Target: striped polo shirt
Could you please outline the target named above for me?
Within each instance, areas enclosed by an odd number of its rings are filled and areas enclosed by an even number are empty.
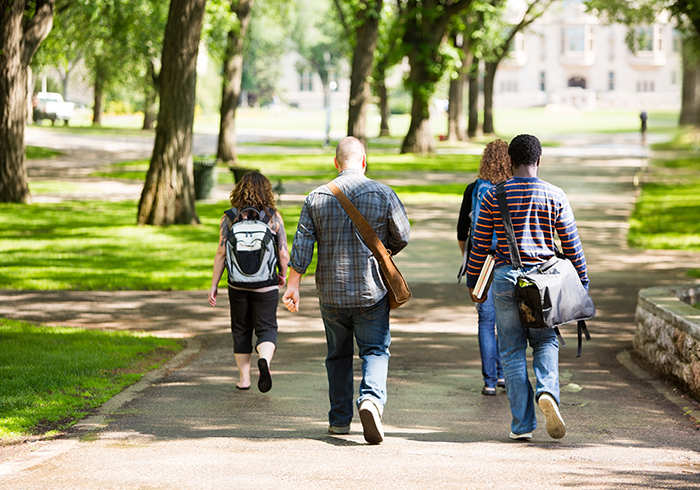
[[[589,280],[587,275],[586,262],[572,210],[565,193],[559,188],[538,178],[511,177],[505,184],[507,203],[523,266],[527,267],[543,263],[555,255],[555,231],[560,240],[562,251],[573,263],[583,284],[587,289]],[[492,235],[495,229],[498,243],[495,257],[497,267],[511,263],[507,240],[494,187],[485,194],[478,220],[475,226],[473,244],[467,270],[467,287],[474,287],[491,243]]]

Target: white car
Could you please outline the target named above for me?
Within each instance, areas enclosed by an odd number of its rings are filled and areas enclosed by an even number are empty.
[[[69,121],[74,114],[75,104],[70,102],[65,102],[60,93],[40,92],[34,97],[33,104],[33,118],[35,123],[40,124],[43,119],[50,119],[53,125],[57,119],[64,121],[65,125],[68,125]]]

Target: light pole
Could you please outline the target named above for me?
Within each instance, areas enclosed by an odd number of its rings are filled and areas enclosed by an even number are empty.
[[[326,58],[327,63],[326,67],[328,80],[327,86],[326,103],[326,136],[324,146],[330,146],[330,133],[332,109],[331,96],[332,92],[337,88],[337,84],[333,77],[335,69],[334,66],[329,63],[330,56],[329,54]]]

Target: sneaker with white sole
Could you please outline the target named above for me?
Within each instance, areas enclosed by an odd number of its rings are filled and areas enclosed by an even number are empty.
[[[344,426],[336,426],[330,425],[328,429],[329,434],[341,435],[345,435],[349,433],[350,431],[350,425]]]
[[[367,399],[362,401],[358,409],[363,429],[364,437],[367,442],[371,444],[380,444],[384,438],[383,428],[381,422],[381,417],[378,409],[374,403],[370,400]]]
[[[543,393],[538,400],[538,404],[545,417],[547,433],[554,439],[560,439],[564,437],[566,430],[565,424],[558,409],[558,405],[554,398],[549,393]]]
[[[516,434],[512,432],[510,432],[509,437],[510,439],[517,440],[528,440],[532,438],[532,432],[525,433],[521,434]]]

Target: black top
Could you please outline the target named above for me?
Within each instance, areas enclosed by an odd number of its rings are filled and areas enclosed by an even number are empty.
[[[470,235],[471,221],[470,215],[472,210],[472,196],[476,182],[476,181],[467,186],[464,195],[459,215],[457,226],[457,239],[460,241],[468,241]]]

